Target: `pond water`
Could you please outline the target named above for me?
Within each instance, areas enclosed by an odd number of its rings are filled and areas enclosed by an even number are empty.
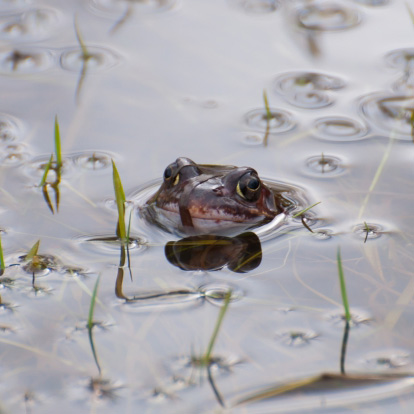
[[[5,269],[0,279],[0,413],[8,413],[238,413],[412,413],[414,331],[413,214],[414,25],[405,2],[394,0],[325,1],[299,0],[0,0],[0,178],[0,223]],[[197,163],[254,167],[265,183],[276,183],[288,192],[293,207],[262,226],[244,230],[240,236],[202,237],[208,249],[201,248],[199,235],[188,235],[184,240],[144,219],[139,212],[161,184],[165,168],[179,157],[189,157]],[[118,216],[113,186],[111,159],[116,163],[127,196],[125,219],[131,226],[127,253],[116,234]],[[55,155],[43,186],[39,184],[54,150],[54,116],[58,116],[63,158],[60,167]],[[341,256],[351,316],[347,331],[338,274],[338,248]],[[222,307],[230,300],[208,363],[204,358]],[[89,317],[94,287],[98,287],[93,315]],[[301,215],[294,215],[317,202],[321,202]],[[268,112],[264,103],[263,90],[268,97]],[[38,251],[29,252],[39,239]]]

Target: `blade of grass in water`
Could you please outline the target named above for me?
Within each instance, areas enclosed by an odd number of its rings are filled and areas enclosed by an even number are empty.
[[[77,16],[75,16],[74,21],[74,25],[76,37],[82,52],[82,59],[85,60],[89,59],[91,56],[91,55],[88,51],[86,46],[81,35],[77,22]]]
[[[1,236],[1,231],[0,234],[0,276],[3,275],[5,269],[5,265],[3,253],[2,243]]]
[[[29,251],[27,255],[25,256],[25,260],[30,260],[37,256],[40,243],[40,240],[38,240],[32,247]]]
[[[118,226],[119,236],[122,242],[125,243],[127,239],[126,237],[125,214],[125,195],[120,177],[114,161],[112,159],[113,175],[113,182],[118,212]]]
[[[130,241],[130,233],[132,218],[132,208],[129,215],[128,228],[127,227],[126,241],[127,259],[129,272],[130,274],[131,282],[132,280],[132,274],[130,258],[130,253],[129,249]]]
[[[57,169],[61,168],[62,164],[62,160],[61,147],[60,133],[58,119],[57,114],[55,117],[54,135],[55,147],[56,160],[57,166],[56,164]]]
[[[342,264],[341,256],[340,247],[338,247],[337,254],[337,261],[338,271],[340,282],[340,286],[342,299],[345,313],[345,318],[348,323],[351,319],[351,316],[349,308],[344,275]]]
[[[216,340],[222,323],[230,302],[232,292],[230,291],[226,293],[226,294],[223,306],[221,307],[213,333],[210,339],[209,346],[208,344],[207,350],[202,359],[205,365],[209,365],[211,358],[211,354]]]
[[[367,223],[364,220],[364,223],[366,234],[364,241],[365,244],[366,242],[367,241],[370,229]]]
[[[263,98],[265,106],[266,114],[266,118],[268,121],[272,119],[273,117],[273,116],[270,110],[267,94],[266,90],[264,90],[263,93]]]
[[[269,134],[270,132],[270,122],[273,117],[274,117],[270,110],[267,94],[265,90],[263,92],[263,98],[265,106],[266,114],[266,129],[263,141],[263,145],[266,146],[267,146]]]
[[[320,201],[316,203],[315,203],[312,205],[300,211],[292,216],[292,218],[296,218],[305,213],[311,209],[315,206],[321,203]]]
[[[99,282],[100,280],[100,274],[97,279],[92,293],[89,311],[87,324],[88,332],[89,339],[93,356],[100,375],[101,375],[101,368],[98,359],[94,343],[92,329],[94,325],[93,317],[97,294]]]
[[[43,187],[46,183],[47,176],[51,166],[53,159],[53,154],[51,154],[51,155],[48,162],[45,167],[43,175],[41,181],[39,185],[39,187]]]

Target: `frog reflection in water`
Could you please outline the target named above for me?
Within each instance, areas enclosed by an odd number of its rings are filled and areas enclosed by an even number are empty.
[[[279,214],[285,211],[292,203],[282,196],[282,190],[278,191],[263,183],[254,169],[247,167],[242,167],[198,164],[187,158],[181,157],[167,167],[164,172],[163,182],[160,188],[147,202],[143,210],[144,216],[152,223],[168,231],[176,231],[186,234],[217,233],[232,232],[261,225],[270,222]]]

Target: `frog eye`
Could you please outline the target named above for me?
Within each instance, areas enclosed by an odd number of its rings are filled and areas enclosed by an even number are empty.
[[[167,181],[172,178],[173,173],[173,169],[172,171],[171,165],[167,167],[164,172],[164,180]]]
[[[241,177],[237,185],[236,191],[239,196],[248,201],[257,201],[260,196],[261,182],[259,178],[255,172],[248,172]]]

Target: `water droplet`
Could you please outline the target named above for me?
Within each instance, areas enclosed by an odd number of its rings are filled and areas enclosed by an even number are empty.
[[[237,287],[224,284],[208,284],[208,285],[201,286],[199,290],[206,300],[211,303],[218,306],[222,306],[225,300],[227,294],[231,291],[231,295],[230,302],[238,301],[243,298],[244,294],[242,290]]]
[[[244,118],[247,125],[253,129],[257,130],[261,132],[265,132],[268,128],[270,133],[274,134],[286,132],[291,130],[297,125],[293,119],[293,115],[286,111],[278,109],[270,109],[271,114],[271,118],[268,119],[266,109],[259,109],[253,110],[247,113]]]
[[[345,168],[341,165],[341,161],[339,158],[327,155],[322,155],[320,156],[314,156],[307,159],[306,165],[310,171],[307,172],[315,173],[319,176],[336,176],[344,172]]]
[[[392,95],[385,93],[375,93],[361,97],[360,104],[361,112],[373,128],[378,128],[389,136],[399,139],[406,140],[412,140],[413,128],[414,100],[414,96],[396,95]]]
[[[384,232],[383,233],[383,228],[379,225],[371,223],[362,223],[354,227],[353,231],[359,238],[366,239],[374,239],[380,237]]]
[[[325,117],[317,119],[314,124],[314,131],[315,135],[321,138],[338,141],[349,141],[358,140],[366,136],[368,128],[362,124],[350,118],[337,116],[333,117]]]
[[[101,70],[108,69],[116,65],[120,62],[120,57],[108,49],[94,46],[87,46],[88,55],[85,57],[81,48],[78,47],[65,49],[62,53],[60,60],[61,67],[66,70],[78,72],[82,70],[86,64],[87,71]]]
[[[281,341],[284,345],[298,347],[309,345],[311,340],[316,338],[320,335],[311,330],[290,330],[286,332],[277,333],[276,338]]]
[[[345,8],[339,4],[329,3],[322,4],[310,3],[296,10],[296,18],[298,27],[308,30],[321,31],[334,31],[348,29],[353,27],[359,24],[361,20],[361,15],[357,10],[350,8]]]
[[[270,13],[275,11],[279,8],[280,4],[280,0],[229,0],[230,5],[236,7],[243,9],[245,12],[255,14]]]
[[[54,56],[52,52],[46,49],[22,47],[20,47],[13,50],[7,49],[0,50],[0,72],[11,74],[24,74],[37,73],[48,69],[54,65]]]

